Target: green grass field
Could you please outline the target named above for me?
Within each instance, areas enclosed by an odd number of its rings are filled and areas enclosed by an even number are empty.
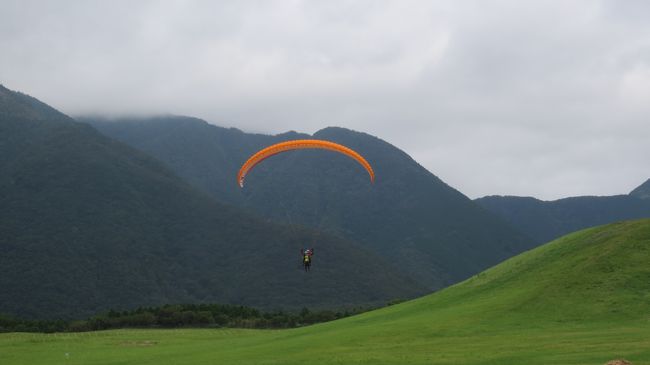
[[[462,283],[423,298],[337,321],[291,330],[182,329],[176,330],[121,330],[87,333],[42,335],[9,333],[0,335],[0,364],[300,364],[308,362],[319,364],[601,364],[616,358],[626,358],[635,365],[650,364],[650,219],[593,228],[572,234],[509,260]]]

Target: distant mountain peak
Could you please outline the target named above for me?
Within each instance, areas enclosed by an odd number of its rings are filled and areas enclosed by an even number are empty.
[[[641,199],[650,199],[650,179],[648,179],[648,180],[638,187],[631,191],[629,195],[634,196]]]
[[[284,138],[289,139],[309,139],[310,136],[308,134],[302,133],[292,130],[285,132],[275,135],[277,137],[284,139]]]
[[[315,133],[315,134],[323,132],[351,132],[360,133],[358,132],[348,128],[336,126],[327,126],[329,127],[322,128]]]
[[[488,195],[474,200],[484,200],[507,199],[523,201],[538,202],[542,202],[543,200],[530,196],[526,196],[504,195],[500,195],[496,194],[498,195]]]
[[[376,139],[378,138],[369,134],[362,132],[343,127],[335,126],[328,126],[317,131],[312,135],[315,137],[326,136],[335,136],[333,137],[342,136],[362,136],[371,137]]]
[[[0,84],[0,116],[33,120],[58,120],[73,121],[71,118],[55,109],[31,96],[15,91],[9,89]]]

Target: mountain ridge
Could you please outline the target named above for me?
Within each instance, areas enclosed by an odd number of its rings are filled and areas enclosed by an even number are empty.
[[[650,200],[640,198],[645,185],[642,185],[631,193],[611,196],[585,196],[571,197],[548,201],[540,200],[533,197],[505,196],[494,195],[480,198],[474,200],[486,209],[500,216],[524,233],[542,243],[580,229],[619,221],[650,217]]]
[[[220,203],[190,185],[161,163],[146,154],[97,132],[92,126],[75,121],[31,97],[1,88],[0,97],[0,208],[0,312],[27,317],[54,318],[86,317],[103,310],[179,302],[220,302],[270,308],[332,307],[382,304],[389,300],[412,297],[424,292],[424,288],[407,278],[382,259],[352,241],[307,229],[268,222],[231,205]],[[316,253],[314,270],[308,275],[300,270],[299,248],[317,237],[323,244]],[[318,281],[318,291],[308,287]],[[358,262],[357,257],[368,257],[366,262]],[[29,109],[35,102],[38,108]]]
[[[641,199],[650,199],[650,179],[648,179],[642,184],[630,192],[629,195],[634,196]]]
[[[426,170],[403,151],[374,136],[339,127],[326,127],[312,134],[283,134],[270,136],[237,132],[192,118],[169,117],[110,121],[82,119],[105,133],[159,159],[194,186],[205,191],[215,198],[281,222],[294,222],[360,242],[434,290],[449,285],[532,246],[531,240],[507,225],[504,221],[488,212]],[[238,189],[235,177],[238,169],[254,152],[274,143],[295,138],[314,138],[325,139],[348,146],[361,154],[369,161],[376,173],[376,184],[369,184],[364,170],[347,157],[326,151],[303,150],[271,157],[248,174],[245,189]]]

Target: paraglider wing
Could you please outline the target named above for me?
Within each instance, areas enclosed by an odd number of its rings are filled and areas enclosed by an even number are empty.
[[[370,177],[371,182],[374,182],[375,175],[371,166],[360,154],[349,148],[333,142],[321,140],[293,140],[275,144],[261,150],[252,155],[242,166],[239,171],[237,178],[239,186],[243,188],[245,177],[251,169],[265,159],[279,153],[299,149],[326,149],[344,154],[354,159],[366,169]]]

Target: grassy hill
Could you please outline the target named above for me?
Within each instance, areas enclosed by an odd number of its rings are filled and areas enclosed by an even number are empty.
[[[282,222],[296,222],[343,237],[352,239],[391,262],[420,283],[432,289],[438,289],[464,279],[532,246],[532,241],[481,207],[425,169],[404,152],[377,137],[343,128],[329,127],[316,132],[313,136],[291,132],[273,136],[247,133],[234,129],[221,128],[194,118],[182,117],[161,117],[152,119],[110,121],[87,120],[104,133],[139,149],[163,161],[180,176],[217,199]],[[241,164],[254,152],[273,143],[296,138],[318,138],[338,142],[357,150],[372,164],[377,176],[375,184],[371,185],[364,170],[349,158],[332,152],[307,150],[278,155],[268,159],[249,174],[245,188],[240,190],[234,178]]]
[[[343,305],[382,304],[396,298],[413,297],[425,291],[380,258],[351,241],[296,227],[289,227],[268,222],[234,207],[216,202],[206,194],[192,187],[157,160],[122,143],[106,137],[87,124],[77,122],[36,99],[0,86],[0,312],[30,318],[83,318],[104,310],[170,303],[218,302],[272,308],[333,307]],[[309,276],[301,271],[299,249],[317,239],[322,243],[315,255],[314,269]]]
[[[584,364],[601,365],[614,358],[626,358],[636,365],[650,364],[650,219],[612,224],[577,232],[520,255],[452,287],[419,299],[342,320],[299,329],[276,331],[230,330],[124,331],[113,331],[93,334],[39,335],[6,334],[0,336],[0,360],[7,364],[45,364],[69,354],[68,363],[82,364],[136,363],[143,364],[302,364],[307,362],[321,364]]]

